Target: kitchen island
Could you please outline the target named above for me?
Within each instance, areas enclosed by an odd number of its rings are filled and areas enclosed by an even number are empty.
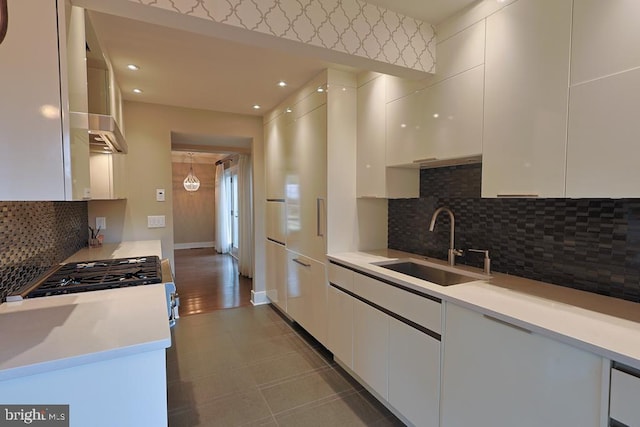
[[[114,426],[167,425],[166,368],[165,349],[172,344],[167,316],[165,285],[161,283],[141,286],[62,295],[5,303],[0,305],[0,403],[29,405],[70,404],[70,426]],[[151,253],[159,242],[130,242],[96,250],[87,248],[81,251],[97,254],[94,259],[110,259],[108,251],[115,257],[146,256],[161,252]],[[90,260],[85,252],[69,259]]]

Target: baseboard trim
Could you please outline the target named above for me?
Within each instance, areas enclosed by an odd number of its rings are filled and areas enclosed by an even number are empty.
[[[252,290],[251,293],[251,304],[255,306],[269,304],[269,300],[268,300],[266,291],[264,291],[256,292]]]
[[[202,242],[180,243],[174,243],[174,250],[187,249],[206,248],[210,248],[215,246],[213,241],[209,242]]]

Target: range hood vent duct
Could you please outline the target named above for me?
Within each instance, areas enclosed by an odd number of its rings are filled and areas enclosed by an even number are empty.
[[[113,153],[119,153],[126,154],[128,151],[128,146],[113,116],[90,113],[72,112],[71,117],[72,127],[84,128],[88,128],[90,140],[90,149],[92,152]]]

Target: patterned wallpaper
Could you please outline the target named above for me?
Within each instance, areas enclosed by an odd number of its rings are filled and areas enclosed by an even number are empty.
[[[87,202],[0,202],[0,302],[9,293],[33,281],[53,266],[87,245],[88,229]]]
[[[421,197],[416,199],[389,200],[389,247],[446,260],[449,241],[449,218],[442,214],[438,219],[433,233],[428,228],[432,213],[439,206],[449,206],[456,215],[456,249],[490,249],[493,271],[506,273],[637,302],[640,302],[640,199],[480,199],[481,164],[447,168],[421,170]],[[483,254],[466,253],[457,263],[482,267]]]
[[[427,23],[360,0],[128,0],[134,2],[237,27],[361,57],[420,71],[433,73],[435,69],[435,32],[433,26]]]

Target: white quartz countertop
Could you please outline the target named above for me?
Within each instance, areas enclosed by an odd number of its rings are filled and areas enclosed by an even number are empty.
[[[171,345],[170,331],[167,316],[165,284],[143,286],[63,295],[0,304],[0,381],[145,352],[167,348]]]
[[[474,281],[445,287],[390,270],[370,263],[405,258],[415,258],[424,260],[424,257],[393,250],[330,254],[329,259],[343,265],[424,293],[500,319],[540,334],[628,365],[640,369],[640,304],[546,283],[493,272],[490,279]],[[455,266],[463,270],[481,274],[482,270],[464,266]],[[432,262],[448,267],[443,260],[427,259]]]
[[[149,285],[37,298],[0,304],[0,381],[144,352],[167,348],[171,343],[165,288],[164,284]],[[83,248],[67,259],[64,263],[107,259],[162,255],[160,240],[131,241],[114,244],[105,244],[99,248]],[[168,266],[163,264],[163,278]]]
[[[107,243],[97,248],[84,248],[65,260],[64,263],[99,260],[119,258],[150,256],[154,255],[162,258],[161,240],[147,240],[145,241],[126,241],[118,243]]]

